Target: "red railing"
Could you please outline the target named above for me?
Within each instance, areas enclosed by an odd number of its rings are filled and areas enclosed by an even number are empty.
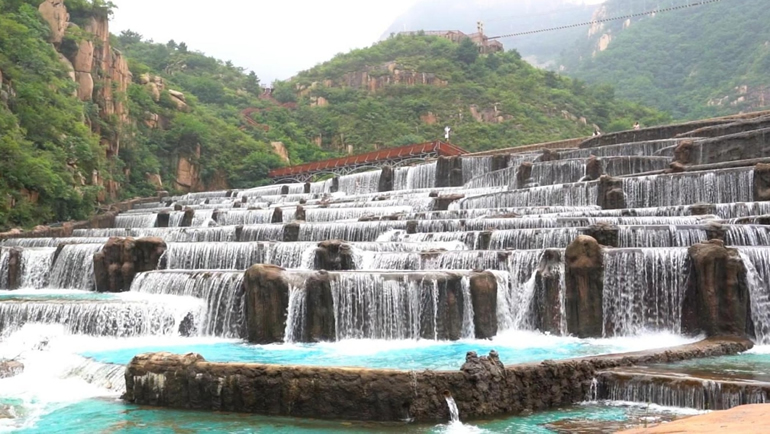
[[[393,148],[389,148],[362,154],[332,159],[272,170],[268,176],[272,178],[278,178],[312,172],[316,172],[349,166],[355,166],[370,163],[376,163],[390,160],[401,159],[412,156],[418,156],[430,153],[435,153],[440,156],[455,156],[467,154],[466,151],[454,145],[440,141],[436,141]]]

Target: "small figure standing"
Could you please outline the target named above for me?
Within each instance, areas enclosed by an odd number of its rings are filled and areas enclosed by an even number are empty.
[[[635,122],[635,123],[633,127],[634,130],[640,130],[641,128],[639,122]]]
[[[601,136],[602,133],[601,132],[597,127],[594,131],[593,135],[594,137],[599,136]]]

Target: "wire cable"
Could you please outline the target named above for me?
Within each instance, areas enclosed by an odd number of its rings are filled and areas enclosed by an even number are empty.
[[[626,20],[631,18],[684,9],[718,2],[722,0],[705,0],[700,2],[665,8],[615,17],[600,19],[587,22],[550,28],[523,32],[508,34],[497,36],[488,37],[488,40],[528,35],[552,31],[561,30],[572,28],[592,25],[607,22],[621,20]]]

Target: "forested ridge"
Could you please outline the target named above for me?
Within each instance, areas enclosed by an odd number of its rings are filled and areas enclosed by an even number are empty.
[[[276,85],[268,93],[255,73],[195,51],[182,41],[155,42],[129,30],[118,35],[102,34],[114,6],[101,0],[66,0],[67,15],[51,9],[51,0],[0,0],[0,155],[0,229],[87,218],[102,204],[164,190],[174,193],[222,188],[244,188],[266,183],[269,169],[373,149],[438,139],[447,125],[453,129],[452,141],[472,152],[588,135],[596,124],[606,131],[627,128],[636,120],[650,125],[668,121],[666,114],[617,99],[613,88],[606,85],[594,86],[531,67],[514,51],[481,56],[469,40],[458,45],[442,38],[416,35],[394,37],[365,49],[351,51]]]
[[[566,69],[566,74],[594,83],[612,83],[617,90],[618,96],[669,112],[676,119],[694,119],[765,108],[770,104],[770,28],[766,25],[770,17],[770,9],[766,0],[730,0],[622,21],[608,22],[594,29],[590,38],[582,37],[573,47],[565,52],[561,62]],[[696,3],[690,0],[639,1],[635,0],[607,0],[597,18],[613,17],[673,6]],[[609,42],[604,52],[599,49],[601,38]]]

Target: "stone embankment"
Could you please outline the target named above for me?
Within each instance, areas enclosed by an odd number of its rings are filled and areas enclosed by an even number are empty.
[[[165,353],[137,355],[127,367],[125,400],[135,404],[184,409],[243,412],[279,416],[378,421],[398,421],[409,420],[429,422],[446,420],[449,416],[444,396],[451,393],[464,419],[518,414],[570,405],[585,400],[599,371],[620,367],[674,362],[688,359],[736,354],[750,349],[753,345],[749,340],[735,338],[712,338],[697,343],[668,349],[519,365],[504,367],[494,351],[487,357],[479,357],[474,353],[468,353],[465,363],[459,371],[405,371],[350,368],[306,367],[231,363],[210,363],[198,354],[176,355]]]

